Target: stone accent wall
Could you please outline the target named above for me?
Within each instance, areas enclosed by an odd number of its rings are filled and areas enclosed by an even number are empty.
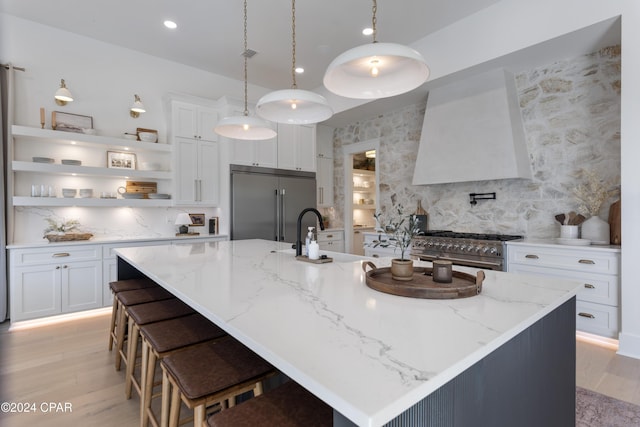
[[[571,190],[585,181],[581,175],[584,170],[593,170],[605,181],[620,184],[620,46],[613,46],[592,54],[564,60],[517,74],[516,82],[533,174],[532,181],[516,179],[415,186],[411,185],[425,110],[425,104],[413,105],[338,129],[334,131],[335,204],[333,226],[343,226],[344,197],[343,146],[376,138],[380,139],[380,151],[377,155],[377,165],[380,169],[380,195],[379,208],[386,209],[394,201],[414,210],[419,199],[428,212],[430,229],[448,229],[465,232],[520,234],[533,238],[550,238],[559,236],[559,226],[554,218],[555,214],[579,209]],[[472,193],[497,192],[497,200],[481,201],[472,207],[468,195]],[[613,198],[603,205],[599,216],[606,220]]]

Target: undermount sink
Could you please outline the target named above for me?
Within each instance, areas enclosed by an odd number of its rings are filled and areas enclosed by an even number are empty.
[[[321,250],[319,255],[325,255],[333,259],[333,262],[344,263],[349,263],[363,260],[362,257],[357,255],[347,254],[338,252],[334,252]],[[284,253],[289,254],[293,257],[295,257],[295,249],[285,249],[277,251],[279,253]]]

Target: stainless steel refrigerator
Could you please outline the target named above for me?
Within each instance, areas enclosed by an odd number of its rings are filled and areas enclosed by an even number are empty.
[[[303,209],[316,206],[316,186],[315,173],[266,168],[231,165],[231,239],[235,240],[256,238],[296,243],[296,228],[298,216]],[[301,236],[303,243],[309,226],[317,227],[317,217],[311,213],[307,213],[303,218]]]

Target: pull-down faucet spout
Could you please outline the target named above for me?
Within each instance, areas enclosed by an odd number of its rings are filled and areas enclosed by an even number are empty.
[[[304,208],[299,215],[297,220],[296,243],[296,256],[302,255],[301,227],[302,219],[305,213],[309,212],[313,212],[318,218],[321,231],[325,229],[323,221],[322,216],[318,210],[314,208]]]

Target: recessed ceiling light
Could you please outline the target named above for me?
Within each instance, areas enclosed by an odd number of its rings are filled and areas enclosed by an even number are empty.
[[[165,20],[164,22],[164,26],[170,29],[175,29],[177,28],[177,24],[173,21],[169,20]]]
[[[300,74],[304,73],[304,68],[300,67],[297,67],[295,70],[296,73]]]
[[[362,30],[362,34],[366,36],[368,36],[373,34],[373,29],[371,28],[366,28]]]

